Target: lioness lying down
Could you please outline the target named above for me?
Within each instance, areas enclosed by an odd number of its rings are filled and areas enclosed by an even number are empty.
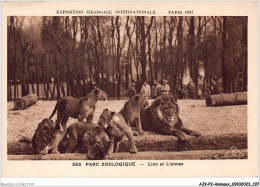
[[[105,132],[104,129],[93,123],[80,122],[76,122],[74,123],[68,127],[64,134],[64,136],[60,143],[59,142],[58,148],[59,152],[63,152],[70,153],[76,152],[76,148],[80,148],[83,146],[84,149],[87,154],[87,158],[90,159],[104,159],[107,154],[108,154],[108,150],[110,146],[110,141],[108,136]]]

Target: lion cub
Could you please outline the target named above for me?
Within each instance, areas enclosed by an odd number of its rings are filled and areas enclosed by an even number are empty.
[[[98,121],[99,126],[103,127],[106,129],[106,133],[107,133],[111,141],[111,145],[109,149],[108,154],[110,154],[113,152],[118,152],[119,145],[121,140],[123,139],[124,135],[126,135],[129,141],[130,147],[130,153],[137,153],[138,151],[135,145],[135,144],[130,126],[127,125],[125,121],[123,116],[121,114],[111,111],[107,109],[104,109]]]
[[[68,127],[64,134],[63,138],[59,143],[58,148],[60,152],[73,153],[74,151],[75,153],[77,148],[82,149],[80,150],[84,149],[84,152],[87,152],[87,158],[89,159],[93,159],[97,160],[104,159],[107,154],[111,142],[109,138],[104,129],[97,125],[98,124],[83,122],[75,122]]]
[[[54,123],[53,121],[47,118],[44,118],[41,123],[39,123],[35,133],[34,134],[32,140],[32,146],[36,154],[47,154],[53,149],[53,145],[56,134]]]
[[[134,132],[134,135],[143,135],[143,132],[140,117],[140,109],[149,105],[148,101],[147,101],[146,97],[142,96],[143,95],[136,94],[136,95],[129,99],[124,105],[124,106],[119,112],[124,118],[129,127],[131,126],[137,128],[137,132]]]
[[[86,118],[87,122],[92,122],[95,110],[95,106],[98,100],[105,100],[107,99],[107,95],[104,91],[97,88],[93,90],[87,95],[87,96],[80,99],[75,98],[70,96],[67,96],[59,99],[56,104],[54,109],[49,119],[51,119],[57,111],[57,119],[55,122],[55,127],[57,130],[60,129],[60,123],[64,130],[66,130],[66,125],[69,118],[70,117],[77,119],[79,120],[77,121],[83,121],[84,118]]]

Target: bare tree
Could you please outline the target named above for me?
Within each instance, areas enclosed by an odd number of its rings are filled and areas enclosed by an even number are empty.
[[[223,87],[224,94],[225,93],[227,93],[227,78],[226,61],[226,40],[227,24],[227,17],[225,16],[223,16],[223,25],[222,30],[223,28],[222,33],[222,46],[221,57],[222,71]]]
[[[110,95],[119,98],[123,89],[127,89],[131,78],[131,80],[137,81],[137,92],[142,81],[170,77],[171,92],[176,93],[177,88],[181,88],[188,69],[197,89],[199,88],[199,72],[200,68],[204,68],[205,74],[202,91],[207,90],[207,84],[212,82],[214,76],[220,78],[224,92],[247,90],[247,17],[220,17],[216,16],[182,17],[145,17],[141,16],[85,17],[70,16],[61,17],[43,17],[38,21],[39,29],[38,35],[32,32],[36,29],[36,18],[9,16],[8,21],[8,99],[16,99],[20,92],[20,86],[17,80],[21,80],[21,92],[23,96],[33,92],[41,95],[41,83],[47,100],[50,94],[52,99],[68,95],[79,97],[86,95],[93,81],[106,91],[111,91]],[[54,82],[51,83],[50,79],[54,77]],[[67,82],[67,92],[64,90]],[[107,79],[112,78],[112,83]],[[110,88],[105,87],[110,83]]]

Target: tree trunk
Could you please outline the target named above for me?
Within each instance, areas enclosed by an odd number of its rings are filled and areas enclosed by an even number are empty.
[[[248,70],[247,72],[248,65],[247,67],[248,62],[246,60],[244,63],[244,70],[243,83],[243,91],[247,91],[247,80],[248,72],[247,74]]]
[[[120,90],[121,82],[121,74],[120,59],[120,51],[121,45],[120,38],[121,40],[120,35],[119,16],[117,16],[116,19],[115,24],[116,22],[117,38],[117,45],[116,58],[117,68],[118,76],[117,95],[119,100],[120,98],[120,94],[121,94]]]
[[[158,35],[157,26],[156,17],[154,18],[155,22],[155,48],[156,46],[155,51],[155,70],[154,75],[156,80],[158,81],[158,70],[157,72],[158,68]]]
[[[33,94],[34,92],[35,94],[35,91],[33,79],[30,74],[30,72],[29,74],[28,77],[29,75],[29,80],[31,84]],[[29,68],[28,71],[29,72]]]
[[[37,89],[36,87],[37,90],[37,94],[39,98],[39,80],[38,75],[39,77],[38,72],[39,74],[38,69],[38,59],[36,59],[36,83]]]
[[[143,16],[138,16],[137,19],[139,23],[140,41],[140,60],[142,72],[142,80],[143,82],[147,80],[147,72],[146,70],[147,66],[147,62],[146,55],[147,57],[146,50],[146,38],[148,37],[153,21],[154,17],[152,15],[150,22],[148,27],[147,25],[147,32],[145,32],[145,17]],[[148,49],[149,51],[151,50],[149,49]]]
[[[205,100],[207,106],[221,106],[238,105],[247,104],[247,92],[238,92],[234,93],[223,94],[213,95],[208,95]]]
[[[57,101],[60,97],[60,73],[59,60],[55,59],[56,63],[55,62],[56,65],[57,79],[56,78],[57,84]]]
[[[173,53],[174,55],[173,46],[173,40],[174,24],[174,18],[172,17],[170,18],[169,29],[169,33],[168,37],[169,49],[168,53],[169,57],[170,73],[171,71],[170,76],[172,81],[170,82],[173,83],[169,85],[171,89],[174,95],[176,92],[176,82],[177,78],[178,66],[176,66],[176,62],[174,62],[174,58]]]
[[[182,79],[184,70],[183,55],[183,27],[182,29],[183,21],[183,17],[179,17],[179,22],[177,30],[177,39],[178,43],[177,50],[177,60],[176,64],[177,63],[176,67],[178,68],[178,71],[181,76],[181,79],[179,83],[180,85],[181,90],[182,88]],[[178,87],[179,85],[176,86],[176,81],[178,80],[174,80],[175,82],[175,87],[179,88]],[[177,76],[174,78],[177,79]]]
[[[152,59],[151,50],[152,52],[151,47],[151,34],[149,30],[148,39],[148,51],[149,49],[148,54],[148,58],[150,70],[150,80],[154,80],[153,69],[152,63]]]
[[[11,23],[13,38],[14,56],[13,60],[14,58],[14,73],[13,77],[14,85],[14,100],[16,100],[16,96],[17,82],[16,74],[17,72],[16,73],[17,69],[17,52],[16,37],[16,33],[14,23],[14,18],[15,17],[11,16],[11,21],[10,19]]]
[[[196,95],[198,95],[198,90],[199,86],[198,83],[199,73],[198,75],[199,67],[199,63],[197,51],[195,52],[194,50],[195,55],[194,68],[194,82],[196,86]],[[198,17],[199,21],[199,22],[197,34],[197,45],[200,45],[201,41],[202,30],[203,28],[201,21],[202,17],[200,16]],[[194,47],[195,49],[195,46]]]
[[[50,86],[49,88],[51,96],[51,99],[54,100],[55,95],[55,91],[56,83],[54,80],[53,86],[53,90],[51,92]]]
[[[146,70],[147,65],[146,56],[146,45],[145,38],[146,40],[145,31],[145,17],[143,16],[141,17],[139,17],[140,25],[140,58],[142,73],[142,80],[143,82],[146,81],[147,76],[146,73],[147,73]]]
[[[165,67],[166,65],[166,41],[167,35],[166,22],[166,18],[164,15],[163,20],[164,18],[163,25],[164,26],[163,33],[163,41],[159,43],[161,43],[160,53],[161,57],[162,70],[161,75],[162,78],[166,78],[165,73],[165,71],[163,71],[167,68]]]
[[[17,98],[14,103],[14,105],[15,109],[19,110],[23,110],[34,104],[38,101],[38,96],[35,94],[31,94],[20,98]]]
[[[248,69],[248,42],[247,44],[248,38],[248,17],[245,18],[245,23],[243,27],[243,46],[244,50],[243,54],[244,53],[243,57],[244,65],[243,86],[243,91],[247,91],[247,85]]]
[[[104,91],[104,69],[103,71],[104,65],[103,50],[103,43],[101,34],[100,29],[100,25],[99,16],[97,16],[97,26],[98,36],[98,40],[100,51],[100,57],[98,61],[99,62],[101,77],[101,87]]]
[[[227,28],[226,30],[227,21],[227,17],[225,16],[223,16],[223,22],[222,39],[222,47],[221,58],[222,72],[223,88],[223,92],[226,93],[227,93],[227,89],[228,87],[227,78],[226,61],[226,36]]]
[[[194,18],[192,15],[190,18],[189,32],[188,37],[188,42],[189,58],[188,56],[189,63],[190,75],[194,82],[195,78],[195,65],[196,61],[195,56],[195,23]]]

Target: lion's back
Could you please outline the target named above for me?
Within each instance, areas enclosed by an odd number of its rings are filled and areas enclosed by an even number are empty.
[[[120,111],[119,114],[121,114],[124,118],[125,120],[129,120],[130,122],[134,120],[140,116],[140,108],[135,101],[130,99],[130,100],[127,101],[124,106]]]
[[[146,108],[141,108],[140,112],[140,116],[142,127],[144,131],[155,131],[153,130],[154,124],[160,123],[161,122],[157,120],[156,115],[155,116],[153,111],[156,109],[153,107],[148,107]],[[160,126],[160,124],[157,125]]]
[[[78,118],[79,110],[80,106],[79,108],[79,101],[78,99],[71,96],[65,96],[67,97],[60,98],[58,102],[59,103],[58,106],[58,110],[59,112],[63,112],[67,115],[74,118]]]

